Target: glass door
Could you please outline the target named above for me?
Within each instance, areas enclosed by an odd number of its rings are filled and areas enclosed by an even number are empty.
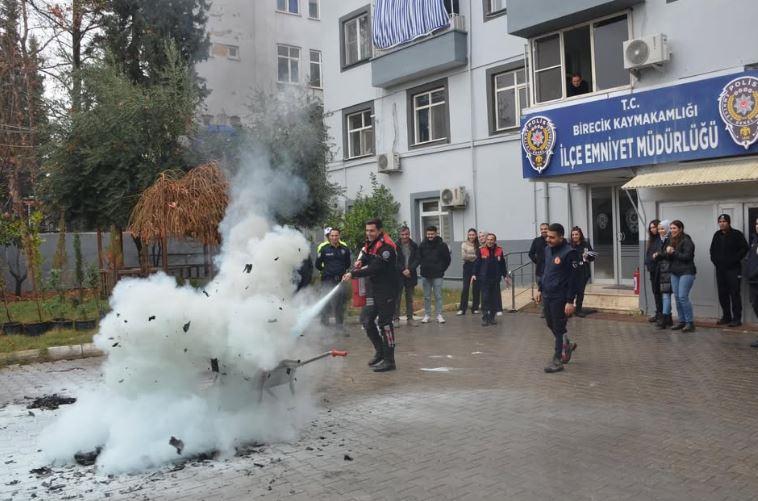
[[[591,187],[592,242],[594,248],[598,253],[593,266],[593,282],[611,284],[615,283],[614,248],[615,235],[613,193],[613,187]]]
[[[598,254],[593,266],[593,282],[601,284],[632,286],[634,273],[639,265],[639,220],[636,208],[637,198],[636,192],[625,193],[619,186],[591,187],[591,205],[592,225],[591,242]]]
[[[633,276],[639,265],[640,244],[639,239],[639,220],[636,207],[637,201],[636,191],[626,192],[619,187],[614,188],[617,199],[619,220],[618,225],[619,231],[617,236],[618,244],[618,254],[617,283],[623,285],[633,285]]]
[[[744,221],[743,232],[750,245],[758,235],[756,232],[756,221],[758,218],[758,203],[754,202],[745,204],[744,213]],[[752,324],[758,323],[758,318],[755,313],[750,302],[748,291],[748,285],[746,280],[742,280],[743,292],[742,296],[743,310],[743,321]]]

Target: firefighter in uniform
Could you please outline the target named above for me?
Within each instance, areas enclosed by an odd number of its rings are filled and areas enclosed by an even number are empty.
[[[394,356],[395,342],[393,320],[398,284],[396,264],[396,245],[389,236],[383,232],[381,220],[373,219],[366,222],[365,229],[367,239],[354,269],[343,276],[344,281],[367,276],[370,282],[370,290],[374,305],[367,307],[364,328],[376,351],[375,356],[368,362],[375,372],[395,371],[396,367]]]
[[[548,373],[563,371],[563,364],[570,361],[572,353],[578,345],[569,340],[566,327],[567,320],[574,312],[574,302],[576,294],[576,277],[579,264],[579,255],[568,243],[564,237],[564,227],[557,222],[549,226],[545,251],[545,269],[534,300],[538,303],[543,302],[544,315],[548,327],[554,335],[555,341],[553,358],[548,366],[544,370]]]
[[[482,305],[482,326],[496,325],[495,317],[497,312],[497,296],[499,292],[498,283],[507,276],[507,265],[502,248],[496,244],[496,234],[490,233],[486,236],[485,245],[477,249],[473,275],[471,279],[472,283],[477,282],[481,291]]]

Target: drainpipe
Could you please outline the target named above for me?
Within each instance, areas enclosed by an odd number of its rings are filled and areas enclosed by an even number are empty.
[[[568,216],[568,228],[570,228],[574,225],[573,218],[573,209],[571,189],[572,187],[571,183],[567,183],[567,194]]]
[[[549,191],[550,189],[550,182],[543,182],[544,194],[544,198],[543,196],[544,204],[544,221],[549,224],[551,223],[550,216],[550,211],[549,207],[550,195]]]
[[[472,63],[473,59],[473,37],[472,30],[468,28],[468,64],[470,111],[470,132],[471,134],[469,147],[470,151],[470,159],[472,167],[472,176],[473,204],[474,223],[473,227],[479,229],[478,220],[478,214],[477,193],[478,183],[477,168],[475,160],[474,141],[474,133],[475,129],[474,124],[475,117],[474,106],[474,92],[473,69]],[[468,17],[469,28],[473,19],[473,0],[469,0]],[[463,230],[465,232],[465,223]]]

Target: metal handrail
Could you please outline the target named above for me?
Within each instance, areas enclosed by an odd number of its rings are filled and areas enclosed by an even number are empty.
[[[511,312],[517,311],[515,303],[516,292],[515,291],[515,280],[514,273],[526,267],[535,264],[530,261],[508,271],[508,275],[511,279],[511,291],[512,295],[511,302]],[[531,294],[532,298],[534,295],[534,280],[530,281]]]

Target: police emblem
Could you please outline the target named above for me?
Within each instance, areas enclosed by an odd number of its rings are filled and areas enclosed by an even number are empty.
[[[738,144],[747,149],[758,140],[758,78],[751,76],[744,76],[733,79],[725,85],[719,97],[719,112],[733,140]]]
[[[552,155],[556,140],[556,130],[554,125],[548,117],[542,116],[535,116],[526,121],[522,129],[522,146],[524,150],[531,167],[539,173],[548,167]]]

